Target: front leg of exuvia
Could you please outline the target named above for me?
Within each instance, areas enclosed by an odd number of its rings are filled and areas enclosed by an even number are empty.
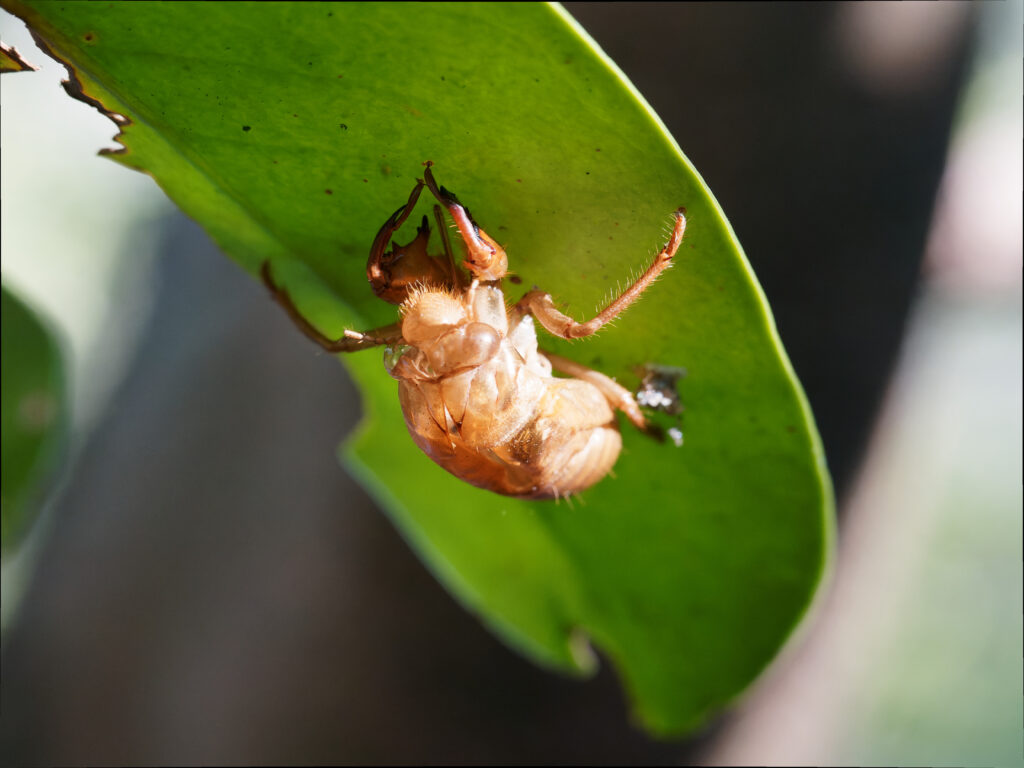
[[[414,239],[405,245],[392,242],[392,238],[414,209],[425,182],[419,181],[413,189],[406,204],[400,208],[383,224],[374,240],[367,263],[366,275],[376,297],[398,306],[405,301],[411,292],[424,285],[454,288],[460,284],[450,256],[443,258],[428,253],[430,230],[428,218],[424,216]],[[442,241],[447,245],[446,233],[442,231]],[[389,243],[393,246],[391,250],[387,250]]]
[[[507,274],[508,262],[504,249],[476,224],[469,211],[454,194],[442,186],[438,187],[431,170],[431,162],[427,160],[424,183],[434,196],[448,211],[452,217],[467,248],[467,258],[464,265],[470,272],[474,279],[484,282],[502,279]]]

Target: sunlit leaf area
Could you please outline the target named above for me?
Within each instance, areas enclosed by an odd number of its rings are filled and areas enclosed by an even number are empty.
[[[1019,621],[999,607],[1019,603],[1019,445],[1020,209],[1017,177],[983,215],[970,185],[988,146],[1019,154],[1020,109],[997,108],[1015,50],[1000,34],[1013,20],[960,6],[707,7],[609,4],[56,4],[6,2],[0,36],[18,49],[3,75],[3,283],[56,330],[66,365],[69,441],[37,474],[20,540],[7,533],[8,423],[5,419],[4,685],[1,742],[17,762],[301,762],[1003,763],[1014,755],[1011,718],[1019,716]],[[366,282],[366,258],[377,229],[406,200],[425,162],[509,254],[508,302],[538,285],[575,319],[588,319],[651,262],[683,205],[688,225],[673,267],[597,336],[566,343],[541,331],[541,347],[606,374],[634,392],[650,364],[686,370],[675,384],[681,410],[652,417],[676,439],[656,440],[619,418],[624,446],[611,474],[572,500],[522,501],[475,488],[444,472],[412,443],[380,349],[335,356],[317,349],[271,299],[257,274],[265,262],[305,318],[329,337],[394,322],[397,309],[377,299]],[[408,243],[432,202],[426,192],[395,240]],[[29,369],[9,353],[6,293],[4,378]],[[841,505],[834,539],[833,483]]]

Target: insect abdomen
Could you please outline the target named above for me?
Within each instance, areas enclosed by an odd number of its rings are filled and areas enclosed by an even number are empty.
[[[621,439],[612,409],[603,395],[592,385],[579,379],[547,379],[548,387],[531,421],[505,448],[533,470],[534,486],[530,498],[556,498],[584,490],[603,478],[615,463],[621,449]]]
[[[558,498],[583,490],[603,478],[615,463],[621,448],[621,439],[612,410],[604,396],[593,386],[581,380],[545,378],[540,381],[544,388],[522,425],[500,442],[490,443],[476,439],[454,425],[447,425],[429,414],[426,405],[433,393],[423,391],[417,381],[402,381],[400,387],[400,399],[411,436],[420,448],[441,467],[470,484],[506,495],[534,499]]]

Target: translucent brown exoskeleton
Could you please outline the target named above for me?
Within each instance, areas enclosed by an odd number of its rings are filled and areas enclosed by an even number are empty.
[[[301,315],[287,294],[274,283],[266,262],[261,275],[271,292],[305,334],[330,352],[350,352],[385,345],[385,368],[398,382],[400,402],[411,438],[435,463],[472,485],[510,496],[532,499],[565,497],[586,490],[610,472],[623,445],[614,413],[618,409],[642,431],[650,427],[631,392],[606,375],[565,358],[539,349],[534,319],[550,333],[568,340],[591,335],[631,305],[670,264],[682,240],[686,224],[684,209],[676,210],[671,237],[643,274],[594,318],[581,324],[558,310],[549,294],[535,288],[508,307],[500,284],[508,270],[507,254],[476,222],[454,194],[436,184],[428,161],[423,180],[418,180],[407,202],[383,224],[372,245],[366,273],[376,296],[400,307],[401,319],[394,324],[364,332],[347,331],[337,341],[324,336]],[[412,242],[387,250],[393,235],[414,210],[424,185],[441,204],[433,209],[445,254],[429,255],[430,225],[425,215]],[[464,274],[455,262],[441,208],[447,209],[465,246]],[[568,378],[554,378],[553,370]]]

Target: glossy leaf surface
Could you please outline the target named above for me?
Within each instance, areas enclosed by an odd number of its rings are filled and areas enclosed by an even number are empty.
[[[616,664],[643,723],[655,733],[679,733],[693,727],[741,690],[768,663],[806,609],[822,571],[830,535],[831,491],[813,420],[779,342],[765,300],[716,201],[641,98],[559,8],[532,4],[115,4],[6,2],[74,67],[85,95],[98,100],[125,126],[117,161],[146,172],[238,262],[254,275],[266,259],[308,318],[329,335],[393,322],[396,309],[375,299],[365,281],[365,257],[378,227],[406,198],[426,159],[434,160],[436,177],[470,207],[480,225],[504,245],[522,286],[507,286],[511,299],[534,284],[552,292],[570,313],[583,320],[643,266],[665,238],[673,209],[685,205],[690,224],[675,267],[611,328],[574,344],[545,339],[544,346],[636,386],[636,367],[648,362],[685,367],[683,447],[653,441],[624,426],[625,448],[614,473],[574,503],[520,502],[475,489],[445,474],[411,444],[379,350],[345,358],[362,389],[366,418],[342,454],[448,589],[512,645],[540,662],[571,671],[592,668],[586,637]],[[425,197],[410,224],[429,211]]]

